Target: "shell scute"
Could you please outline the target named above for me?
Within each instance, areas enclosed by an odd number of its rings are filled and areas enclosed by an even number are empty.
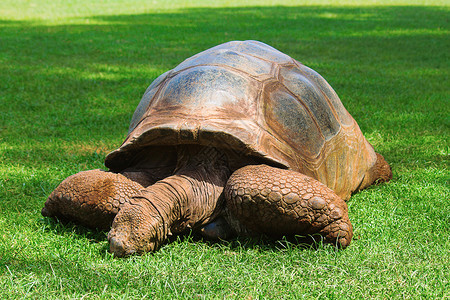
[[[332,109],[327,101],[324,101],[323,96],[315,84],[306,77],[302,73],[296,66],[290,66],[280,68],[279,78],[282,83],[294,94],[305,110],[309,112],[326,140],[329,140],[337,134],[340,129],[340,125],[333,113]],[[300,107],[297,111],[303,110]]]
[[[302,105],[299,100],[286,90],[281,87],[277,86],[270,89],[265,100],[265,111],[266,121],[273,133],[279,136],[291,144],[293,148],[300,148],[304,155],[313,157],[319,154],[325,141],[314,121],[313,118]]]
[[[320,92],[324,94],[329,101],[336,112],[337,117],[338,117],[340,122],[344,125],[353,125],[353,119],[343,105],[335,91],[321,75],[312,69],[306,66],[297,63],[299,70],[313,82],[318,87]]]
[[[192,67],[203,65],[213,66],[214,65],[218,65],[224,68],[228,68],[236,70],[240,72],[244,72],[249,75],[254,77],[269,74],[272,68],[272,63],[247,54],[228,49],[209,49],[211,50],[204,51],[202,55],[197,55],[185,61],[176,67],[173,71],[175,72],[179,72]]]
[[[170,72],[171,71],[167,71],[155,79],[146,90],[132,117],[130,124],[128,133],[130,133],[137,125],[141,120],[148,109],[149,106],[160,86],[167,77]]]
[[[110,153],[106,158],[105,165],[116,172],[136,164],[136,153],[151,152],[151,147],[193,144],[229,149],[237,166],[242,166],[249,157],[269,164],[294,170],[321,181],[345,199],[358,187],[367,171],[375,164],[377,154],[363,136],[357,124],[344,107],[333,89],[318,73],[272,47],[258,41],[236,41],[223,44],[204,51],[187,59],[174,69],[158,77],[146,91],[132,118],[129,134],[120,148]]]
[[[272,47],[264,43],[257,41],[243,41],[245,42],[237,41],[233,41],[217,46],[211,49],[228,49],[247,54],[267,61],[272,62],[279,64],[283,64],[292,63],[293,59],[287,55]]]
[[[248,103],[247,97],[252,95],[252,89],[251,78],[221,67],[211,66],[196,66],[183,71],[172,77],[162,88],[160,92],[160,96],[155,100],[152,108],[156,110],[176,106],[182,106],[185,111],[204,109],[212,109],[238,105],[242,102]]]

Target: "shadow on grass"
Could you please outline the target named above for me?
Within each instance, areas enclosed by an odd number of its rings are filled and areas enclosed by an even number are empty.
[[[81,226],[69,221],[61,219],[55,219],[47,217],[43,217],[39,221],[38,226],[44,226],[45,231],[64,236],[69,233],[74,236],[78,238],[83,238],[88,240],[93,243],[98,243],[106,240],[107,236],[107,232],[99,230],[95,230],[91,229]]]
[[[0,20],[0,88],[1,106],[0,133],[4,140],[13,144],[20,136],[25,142],[54,143],[58,141],[91,142],[101,141],[112,149],[120,144],[125,136],[129,120],[143,92],[153,79],[192,55],[217,44],[232,40],[256,39],[268,43],[317,70],[329,81],[365,133],[381,130],[399,135],[419,134],[424,131],[438,134],[449,127],[444,99],[449,95],[444,82],[448,82],[449,49],[447,9],[438,7],[326,7],[310,6],[288,7],[208,8],[187,9],[169,12],[133,15],[95,16],[71,20],[69,25],[48,25],[38,22]],[[6,162],[21,160],[20,152]],[[30,145],[38,150],[39,145]]]
[[[43,157],[51,168],[62,162],[51,158],[54,153],[41,145],[57,145],[61,142],[101,144],[112,149],[120,144],[126,133],[129,119],[146,87],[161,73],[174,67],[187,57],[220,43],[232,40],[254,39],[264,41],[320,72],[337,91],[346,107],[358,122],[364,133],[380,132],[384,135],[391,134],[400,140],[424,134],[441,135],[447,132],[449,124],[443,121],[448,114],[446,103],[449,61],[448,9],[437,7],[316,7],[312,6],[280,7],[201,8],[135,15],[95,16],[70,20],[70,24],[50,25],[38,21],[20,22],[1,20],[0,51],[0,128],[1,142],[9,146],[2,150],[2,163],[11,165],[24,162],[28,165]],[[401,152],[388,146],[383,153],[388,157],[415,163],[417,151]],[[423,159],[435,160],[440,164],[445,158],[421,153]],[[23,145],[32,153],[32,158],[27,158]],[[34,189],[40,193],[38,184],[34,182]],[[63,227],[62,232],[73,228]],[[92,156],[90,151],[85,160]]]
[[[445,80],[445,73],[438,70],[448,67],[447,9],[438,7],[278,7],[200,8],[150,14],[107,16],[95,16],[72,20],[74,24],[60,25],[8,21],[2,20],[0,80],[1,95],[9,105],[1,107],[5,117],[0,125],[3,134],[10,139],[20,134],[30,138],[43,135],[79,140],[125,135],[128,121],[144,90],[157,75],[175,66],[187,57],[217,44],[232,40],[255,39],[268,43],[319,71],[335,88],[348,109],[366,132],[383,126],[398,127],[395,117],[398,113],[425,109],[424,105],[416,103],[418,97],[429,96],[432,89],[437,93],[444,93],[441,83]],[[389,124],[384,121],[387,114],[394,117]],[[440,103],[438,98],[431,109]],[[370,115],[375,112],[375,121]]]
[[[262,251],[283,251],[295,249],[298,250],[316,250],[322,247],[328,246],[333,247],[333,245],[324,243],[323,237],[318,234],[306,236],[299,236],[301,235],[279,238],[281,239],[273,239],[262,236],[258,237],[236,237],[225,240],[211,240],[203,238],[200,234],[194,233],[189,233],[187,234],[174,237],[168,242],[187,242],[204,243],[211,247],[222,248],[224,247],[230,250],[239,250],[256,249]],[[334,247],[333,249],[337,250],[338,248]]]
[[[262,251],[277,251],[291,249],[317,249],[324,246],[323,237],[318,234],[306,236],[299,236],[301,235],[279,238],[281,239],[271,239],[263,236],[257,237],[236,237],[225,240],[213,240],[205,238],[199,233],[194,231],[189,231],[182,234],[171,235],[162,246],[163,247],[173,243],[183,243],[187,242],[194,243],[202,243],[212,247],[225,247],[232,250],[243,249],[259,249]],[[46,232],[50,232],[62,236],[70,235],[72,237],[86,239],[91,243],[99,243],[107,240],[107,231],[95,230],[80,226],[70,221],[62,219],[55,219],[46,217],[38,221],[38,226],[44,226]],[[110,246],[105,246],[100,250],[101,254],[108,250]]]

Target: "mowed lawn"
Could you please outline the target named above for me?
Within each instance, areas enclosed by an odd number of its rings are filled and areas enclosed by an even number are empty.
[[[250,299],[450,299],[450,177],[449,166],[450,106],[449,77],[450,63],[449,6],[443,1],[363,1],[313,1],[306,5],[292,1],[189,1],[128,1],[2,0],[0,7],[0,298],[91,299],[197,299],[225,298]],[[154,254],[118,259],[109,254],[106,234],[68,224],[64,225],[41,216],[40,211],[48,195],[64,178],[79,171],[102,167],[105,155],[120,145],[126,135],[130,118],[147,86],[159,75],[196,53],[226,41],[247,39],[260,40],[273,46],[322,74],[336,91],[347,109],[357,121],[366,137],[392,166],[394,177],[390,183],[372,187],[353,196],[348,203],[355,234],[352,244],[345,250],[337,250],[330,246],[304,247],[284,241],[272,242],[242,239],[212,244],[194,236],[179,237]]]

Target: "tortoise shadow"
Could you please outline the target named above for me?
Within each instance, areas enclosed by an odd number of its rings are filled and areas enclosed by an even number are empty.
[[[303,251],[308,250],[315,250],[328,246],[323,243],[323,239],[320,235],[296,236],[285,237],[278,239],[274,239],[263,236],[255,237],[241,237],[237,236],[226,240],[212,240],[204,237],[199,233],[192,230],[185,233],[173,235],[169,237],[161,246],[162,248],[173,243],[201,243],[211,248],[233,250],[247,250],[272,251],[299,250]],[[56,219],[48,217],[44,217],[39,220],[40,225],[44,225],[44,231],[63,236],[70,236],[79,239],[85,239],[90,243],[98,244],[107,240],[107,231],[92,229],[79,225],[67,220],[59,218]],[[98,254],[102,255],[109,250],[109,245],[106,244],[98,250]],[[153,253],[146,253],[143,255],[150,255]]]
[[[0,130],[5,147],[2,151],[2,162],[7,166],[59,169],[62,164],[79,162],[81,158],[91,165],[94,159],[86,149],[80,149],[77,157],[62,147],[57,154],[42,146],[49,144],[53,147],[70,140],[70,148],[79,143],[101,143],[108,147],[121,142],[126,133],[129,119],[145,89],[156,76],[173,67],[183,59],[212,46],[229,40],[257,39],[272,45],[323,74],[336,91],[365,134],[372,134],[380,131],[383,136],[393,133],[391,128],[402,128],[395,135],[399,141],[411,134],[443,134],[448,128],[448,123],[442,122],[445,111],[442,106],[446,90],[445,81],[446,53],[447,36],[436,31],[447,26],[447,9],[440,7],[406,6],[329,7],[325,6],[278,6],[274,7],[196,8],[171,12],[131,15],[93,16],[88,19],[98,21],[87,24],[74,19],[72,24],[53,25],[37,22],[1,20],[2,61],[0,79],[5,93]],[[13,198],[10,192],[4,192],[2,207],[8,213],[19,206],[21,211],[34,212],[41,203],[22,200],[41,195],[41,185],[36,181],[18,176],[13,188],[31,183],[29,190],[17,189]],[[410,145],[406,147],[390,147],[380,151],[389,161],[409,167],[417,164],[417,157],[438,165],[445,165],[447,155],[432,156],[420,146]],[[58,225],[57,221],[43,221],[49,223],[48,229],[60,235],[71,234],[97,242],[105,241],[105,232],[95,231],[72,224]],[[278,249],[278,242],[241,239],[231,240],[231,247],[258,247],[262,244],[269,249]],[[430,100],[424,104],[416,103],[417,95]],[[209,245],[227,245],[228,242],[212,242],[200,239]],[[366,80],[352,80],[363,76]],[[13,82],[11,78],[20,78]],[[43,182],[48,187],[52,184]]]
[[[328,246],[324,242],[323,237],[317,234],[304,236],[299,235],[279,238],[279,239],[270,238],[266,236],[246,237],[238,236],[225,240],[213,240],[205,238],[201,234],[191,231],[185,234],[171,237],[166,244],[174,242],[189,243],[202,243],[212,248],[218,248],[220,249],[225,248],[229,250],[242,250],[257,249],[263,251],[280,251],[296,249],[297,250],[316,250]]]
[[[43,217],[37,221],[41,224],[39,225],[44,225],[44,232],[51,232],[57,235],[64,236],[70,235],[82,239],[80,238],[86,239],[90,242],[97,243],[105,241],[107,236],[107,232],[102,230],[88,228],[77,224],[71,221],[61,218]]]

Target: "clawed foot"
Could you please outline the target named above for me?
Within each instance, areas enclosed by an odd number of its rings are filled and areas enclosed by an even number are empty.
[[[91,228],[96,228],[104,230],[109,230],[115,216],[119,211],[121,206],[128,201],[129,197],[138,192],[143,187],[139,184],[130,180],[121,174],[114,173],[101,170],[89,170],[72,175],[63,181],[51,194],[48,198],[41,212],[43,216],[56,217],[76,222],[84,226]]]
[[[128,256],[132,254],[141,254],[145,252],[153,251],[157,249],[167,237],[168,229],[159,212],[144,198],[136,196],[127,203],[123,207],[114,220],[112,227],[108,234],[108,239],[110,246],[110,250],[115,256],[119,257]]]
[[[258,166],[247,166],[236,171],[228,181],[225,192],[227,200],[227,207],[233,217],[241,222],[241,227],[247,228],[256,233],[261,233],[273,237],[300,235],[319,234],[325,238],[325,242],[335,244],[343,249],[349,245],[353,234],[351,224],[348,218],[347,204],[326,186],[314,179],[294,171],[284,170],[263,165]],[[235,231],[242,231],[238,226]]]
[[[184,228],[206,225],[199,230],[204,236],[214,239],[225,239],[236,233],[243,235],[255,233],[277,238],[287,236],[320,234],[326,242],[343,248],[349,245],[353,234],[346,203],[331,190],[316,180],[297,172],[261,165],[250,165],[237,170],[227,181],[224,193],[226,204],[226,219],[212,217],[215,213],[222,187],[211,183],[205,184],[206,175],[190,177],[186,175],[174,175],[145,188],[121,174],[96,170],[82,172],[69,177],[61,183],[49,197],[42,211],[43,216],[63,217],[87,226],[108,230],[113,225],[108,235],[111,252],[120,257],[136,253],[142,253],[158,249],[172,231],[182,232]],[[206,200],[199,201],[199,195],[204,195]]]

